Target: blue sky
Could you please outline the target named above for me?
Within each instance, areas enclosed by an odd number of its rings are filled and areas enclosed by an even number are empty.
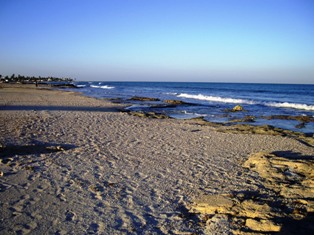
[[[215,82],[265,82],[288,83],[314,83],[314,0],[308,0],[106,0],[53,0],[49,1],[35,0],[0,0],[0,74],[4,75],[17,74],[43,76],[73,77],[79,80],[136,81],[192,81]]]

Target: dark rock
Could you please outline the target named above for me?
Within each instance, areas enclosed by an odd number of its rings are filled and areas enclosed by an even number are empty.
[[[255,122],[255,116],[245,116],[245,119],[244,117],[243,122]]]
[[[281,115],[270,115],[272,116],[267,116],[261,117],[268,120],[276,119],[285,120],[296,120],[304,123],[313,122],[314,122],[314,118],[309,116],[297,116]]]
[[[166,115],[161,113],[149,112],[146,113],[141,111],[135,112],[137,111],[133,111],[129,112],[129,114],[134,116],[141,117],[149,118],[162,119],[167,119],[172,118]]]
[[[236,119],[229,121],[233,123],[240,122],[255,122],[255,117],[253,116],[248,115],[248,116],[243,117],[245,118],[240,119]]]
[[[110,99],[106,99],[113,103],[123,103],[124,100],[121,98],[108,98]]]
[[[128,100],[139,101],[159,101],[161,100],[157,98],[145,97],[143,97],[135,96],[131,98]]]
[[[205,117],[201,116],[202,117],[197,117],[185,120],[186,123],[197,125],[203,126],[207,126],[218,127],[225,126],[223,125],[225,124],[221,123],[210,122],[205,119]]]
[[[176,100],[164,100],[164,102],[170,104],[174,105],[178,105],[189,104],[185,102],[184,101]]]
[[[196,125],[217,127],[216,131],[226,133],[231,133],[238,134],[236,133],[253,134],[266,135],[281,136],[285,136],[296,140],[305,145],[310,147],[314,147],[314,133],[305,133],[297,132],[286,130],[269,125],[258,126],[246,124],[236,124],[220,123],[210,122],[204,119],[204,117],[199,117],[191,119],[185,121],[186,123]]]
[[[294,126],[299,129],[305,128],[306,125],[305,122],[301,122],[303,123],[299,123],[298,125]]]
[[[170,117],[166,115],[161,113],[149,112],[145,115],[148,115],[146,116],[150,118],[163,119],[169,119]]]
[[[141,117],[146,117],[146,114],[145,113],[140,111],[136,112],[137,111],[132,111],[127,113],[129,113],[129,114],[134,116]]]
[[[69,84],[65,83],[67,84],[54,84],[50,85],[53,87],[64,88],[80,88],[75,85],[70,83]]]

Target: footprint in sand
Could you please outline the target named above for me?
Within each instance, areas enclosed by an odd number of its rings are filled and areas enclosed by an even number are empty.
[[[21,215],[24,209],[27,205],[28,203],[28,199],[29,201],[30,197],[29,195],[25,195],[19,198],[21,199],[17,201],[18,202],[14,204],[10,209],[13,213],[14,216]]]
[[[64,230],[59,230],[54,234],[57,235],[64,235],[68,234],[68,232]]]
[[[8,189],[12,187],[13,186],[6,183],[0,183],[0,192],[4,192]]]
[[[99,202],[99,204],[98,202],[94,208],[94,210],[97,214],[98,213],[99,216],[103,216],[104,212],[105,205],[101,202]]]
[[[30,217],[34,220],[41,221],[42,220],[42,216],[41,215],[42,211],[40,210],[35,210],[37,211],[32,211],[34,212],[30,213]]]
[[[67,211],[66,214],[66,221],[69,221],[70,222],[75,220],[76,218],[76,214],[71,211]]]
[[[38,178],[39,178],[40,175],[37,173],[31,173],[28,178],[29,181],[34,181]]]
[[[109,165],[111,169],[116,169],[117,167],[116,168],[116,163],[114,161],[110,160],[108,161],[108,165]]]
[[[139,214],[135,213],[134,213],[131,211],[125,211],[125,214],[129,217],[131,224],[132,227],[136,230],[136,229],[143,230],[143,229],[146,225],[146,221],[144,217],[138,213]]]
[[[103,224],[101,223],[91,223],[87,231],[86,230],[86,234],[101,234],[103,229]]]
[[[161,197],[160,191],[156,189],[152,189],[151,192],[151,198],[156,201],[160,201]]]
[[[95,178],[99,180],[102,176],[103,175],[99,173],[95,173],[94,176]]]
[[[104,187],[98,184],[94,185],[90,185],[88,188],[90,192],[91,192],[93,197],[99,200],[102,200],[102,196],[101,195],[104,191]]]
[[[64,194],[62,193],[58,194],[57,193],[57,198],[61,201],[65,202],[66,200],[66,198]]]
[[[45,185],[38,185],[38,187],[32,191],[40,193],[45,191],[49,186],[44,184]]]
[[[15,234],[28,234],[32,232],[32,230],[33,230],[37,227],[37,223],[33,222],[31,222],[27,224],[21,224],[17,225],[14,229],[15,230]]]
[[[103,177],[104,168],[102,167],[100,162],[98,161],[96,161],[96,165],[98,165],[93,169],[95,170],[94,177],[99,180]]]

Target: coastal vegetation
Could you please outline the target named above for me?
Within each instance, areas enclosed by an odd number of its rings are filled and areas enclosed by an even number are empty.
[[[74,81],[74,79],[70,78],[61,78],[49,76],[50,77],[45,77],[37,76],[39,77],[31,76],[26,76],[18,74],[19,75],[12,74],[11,76],[5,75],[7,76],[0,75],[0,81],[3,83],[13,83],[32,84],[39,83],[58,82],[69,83]]]

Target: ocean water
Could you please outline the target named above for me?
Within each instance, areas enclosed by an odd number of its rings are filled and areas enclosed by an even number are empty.
[[[307,133],[314,133],[314,122],[305,123],[303,128],[296,127],[301,121],[276,119],[269,120],[264,117],[275,115],[298,116],[303,116],[314,117],[314,85],[276,84],[252,84],[230,83],[194,83],[172,82],[76,82],[76,84],[84,95],[99,98],[119,99],[123,102],[129,104],[128,110],[163,113],[175,118],[185,119],[197,117],[203,117],[207,120],[212,122],[227,123],[247,123],[253,125],[270,125],[281,128],[296,131]],[[180,100],[186,102],[187,104],[174,107],[167,105],[163,101],[168,99],[175,100]],[[134,96],[150,97],[159,99],[162,101],[134,101],[128,100]],[[241,105],[245,110],[244,112],[227,112],[237,105]],[[246,122],[242,120],[247,116],[254,116],[254,122]]]

